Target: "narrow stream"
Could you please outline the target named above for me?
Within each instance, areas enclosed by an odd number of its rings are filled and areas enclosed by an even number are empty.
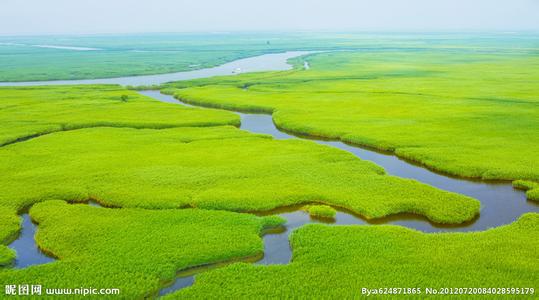
[[[383,153],[349,145],[339,141],[327,141],[308,138],[310,140],[325,145],[338,148],[352,153],[361,159],[371,161],[383,167],[388,174],[416,180],[444,190],[470,196],[481,201],[481,209],[480,216],[472,222],[459,225],[443,225],[435,224],[419,216],[407,214],[401,214],[375,220],[367,220],[343,210],[338,211],[334,222],[326,223],[332,225],[373,224],[393,224],[415,229],[425,232],[442,232],[479,231],[511,223],[524,213],[529,212],[539,212],[539,205],[532,201],[527,200],[524,192],[512,188],[511,183],[476,181],[450,177],[442,174],[437,173],[405,161],[389,153]],[[279,233],[264,235],[264,257],[256,263],[264,265],[289,263],[292,256],[292,252],[289,245],[289,235],[293,230],[306,224],[324,221],[311,218],[297,206],[272,211],[268,214],[277,214],[286,219],[285,231]],[[241,129],[256,133],[270,134],[276,139],[306,138],[299,136],[295,136],[277,129],[270,115],[258,114],[248,114],[235,112],[241,117]],[[164,295],[194,284],[194,275],[178,277],[173,284],[161,290],[160,295]],[[141,91],[140,93],[163,102],[172,103],[194,107],[176,99],[172,96],[162,94],[158,91]]]
[[[43,264],[55,261],[55,259],[41,251],[37,245],[35,240],[35,236],[37,229],[37,224],[33,223],[27,211],[21,215],[23,220],[21,227],[21,231],[17,239],[10,244],[10,248],[16,251],[17,256],[14,262],[14,268],[25,268],[30,266]],[[99,203],[89,201],[87,204],[91,206],[102,207]]]
[[[22,229],[17,239],[10,244],[10,248],[16,251],[17,255],[14,264],[14,268],[24,268],[33,265],[49,263],[56,260],[42,252],[37,246],[34,239],[35,234],[38,226],[32,222],[28,213],[24,213],[22,216],[23,220],[22,225]]]
[[[308,139],[321,144],[338,148],[352,153],[361,159],[371,161],[383,167],[388,174],[400,177],[413,179],[441,189],[473,197],[481,202],[481,208],[480,217],[473,221],[459,226],[446,226],[430,223],[425,218],[409,215],[398,215],[373,221],[369,223],[388,223],[400,225],[426,232],[465,231],[480,231],[511,223],[527,212],[539,212],[539,206],[536,202],[527,200],[524,192],[513,188],[511,183],[478,181],[450,177],[413,164],[399,158],[390,153],[384,153],[349,145],[343,142]],[[276,128],[270,115],[237,113],[241,116],[241,129],[256,133],[270,134],[277,139],[305,138],[291,135]],[[337,224],[361,224],[366,223],[364,219],[339,211],[337,218]],[[185,104],[171,96],[162,94],[158,91],[142,91],[141,94],[151,97],[160,101],[170,103]]]

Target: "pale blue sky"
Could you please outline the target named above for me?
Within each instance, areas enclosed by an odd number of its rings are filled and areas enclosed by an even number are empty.
[[[527,30],[539,30],[539,0],[336,0],[258,0],[74,0],[1,0],[0,5],[0,35],[78,33],[173,32],[244,31],[290,30],[297,31],[340,31],[457,31],[472,30],[476,31],[491,30],[504,31]]]

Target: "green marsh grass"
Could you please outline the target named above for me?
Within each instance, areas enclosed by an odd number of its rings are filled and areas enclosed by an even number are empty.
[[[5,40],[12,42],[16,39],[19,45],[0,45],[0,81],[32,81],[55,80],[91,79],[167,73],[191,70],[216,66],[234,60],[273,51],[275,47],[256,46],[262,45],[262,41],[246,43],[246,39],[240,37],[226,40],[221,36],[213,35],[198,36],[188,35],[125,35],[123,36],[72,36],[62,39],[43,37],[0,37],[0,41]],[[62,49],[41,48],[28,46],[34,44],[57,44],[69,46],[78,46],[102,49],[97,51],[77,51]],[[239,43],[245,44],[244,51],[238,50]]]
[[[82,287],[103,288],[120,288],[120,299],[139,299],[156,294],[163,285],[175,278],[176,272],[193,267],[235,259],[262,255],[263,247],[261,236],[264,230],[281,225],[283,221],[280,217],[257,217],[253,215],[195,209],[166,210],[114,209],[68,204],[63,201],[46,201],[31,208],[30,215],[39,225],[35,239],[40,248],[58,258],[55,262],[16,270],[8,269],[0,270],[0,284],[37,284],[50,288],[78,288]]]
[[[81,85],[79,86],[49,86],[27,87],[0,87],[0,141],[0,145],[12,143],[22,139],[58,131],[92,127],[104,127],[163,128],[194,126],[239,125],[239,117],[229,112],[191,108],[163,103],[115,85]]]
[[[477,53],[459,50],[449,51],[431,49],[419,51],[378,51],[321,53],[307,56],[312,68],[308,70],[297,68],[291,71],[262,73],[204,79],[166,84],[163,88],[188,103],[217,108],[244,111],[272,113],[274,122],[279,128],[296,133],[340,140],[354,144],[393,152],[400,157],[422,164],[432,169],[457,176],[493,180],[518,180],[539,181],[539,75],[539,57],[526,49]],[[532,196],[536,194],[533,190],[527,193]]]
[[[539,201],[539,183],[537,182],[521,180],[518,180],[513,182],[513,186],[518,189],[525,190],[526,192],[527,198],[531,200]]]
[[[240,263],[196,275],[194,285],[169,295],[165,299],[307,299],[362,299],[362,288],[372,289],[389,287],[422,288],[421,295],[398,295],[399,298],[411,299],[437,297],[425,295],[425,288],[520,287],[534,288],[537,294],[539,278],[539,239],[539,214],[527,213],[514,223],[483,232],[428,234],[394,225],[368,226],[364,225],[346,226],[331,226],[316,224],[303,226],[292,233],[291,240],[293,255],[291,263],[287,265],[260,266]],[[530,295],[468,295],[461,298],[508,299],[534,297]],[[457,296],[444,296],[452,298]]]
[[[15,251],[14,251],[6,246],[2,245],[0,245],[0,267],[10,265],[13,261],[15,259],[16,255]]]
[[[349,209],[368,218],[376,218],[399,213],[416,213],[438,223],[460,223],[474,218],[479,211],[480,202],[468,197],[443,191],[415,181],[386,175],[383,169],[370,162],[360,160],[352,154],[341,150],[307,141],[295,140],[282,141],[273,139],[269,136],[252,134],[230,126],[214,127],[187,127],[156,130],[102,127],[59,132],[0,148],[0,180],[2,184],[0,207],[14,211],[19,211],[37,202],[49,199],[60,199],[68,201],[83,201],[93,199],[107,206],[124,207],[136,207],[152,209],[194,207],[209,209],[239,211],[266,211],[279,207],[316,201]]]
[[[0,208],[0,266],[6,265],[10,264],[15,257],[15,254],[16,253],[3,244],[8,244],[16,238],[20,224],[20,220],[17,216],[14,211],[1,207]]]
[[[418,35],[371,34],[331,33],[255,33],[213,33],[209,34],[155,34],[68,36],[10,36],[0,37],[0,81],[26,81],[87,79],[157,74],[184,71],[212,67],[238,59],[267,53],[300,50],[370,49],[374,51],[381,49],[399,48],[403,51],[425,47],[429,48],[468,49],[468,51],[489,50],[494,46],[507,48],[535,46],[534,36],[523,34],[516,35],[480,36],[456,34]],[[101,49],[96,51],[79,51],[33,47],[32,45],[51,45],[83,47]]]
[[[180,270],[208,264],[261,255],[263,247],[260,235],[284,221],[276,217],[261,218],[236,212],[267,211],[284,206],[316,202],[312,214],[332,215],[329,206],[341,207],[372,219],[409,211],[439,223],[461,223],[474,218],[479,212],[479,201],[436,189],[415,181],[388,176],[380,167],[337,149],[297,140],[280,141],[236,129],[240,118],[229,112],[188,108],[156,102],[120,86],[92,86],[0,88],[0,252],[0,285],[18,283],[63,287],[119,287],[126,299],[151,297]],[[359,53],[325,53],[291,60],[295,70],[214,78],[167,84],[162,91],[196,104],[236,110],[271,113],[277,126],[293,132],[336,139],[385,150],[454,175],[492,179],[521,179],[513,184],[528,191],[529,199],[537,199],[537,107],[538,57],[525,50],[484,51],[473,47],[455,47],[450,52],[432,40],[426,49],[416,50],[417,45],[393,43],[400,51],[379,50]],[[399,286],[532,286],[539,281],[537,248],[538,214],[527,214],[511,225],[476,233],[426,234],[396,226],[305,226],[294,232],[291,239],[294,255],[292,264],[262,267],[239,263],[201,274],[196,284],[169,297],[190,298],[318,298],[357,298],[362,287]],[[1,61],[0,80],[89,78],[186,70],[185,62],[196,60],[200,68],[271,50],[256,45],[241,54],[230,44],[213,53],[190,47],[182,58],[176,53],[126,54],[120,46],[96,40],[83,42],[120,51],[84,53],[24,48],[12,61]],[[17,270],[7,267],[16,254],[5,245],[15,238],[21,224],[17,213],[30,207],[31,218],[39,224],[36,240],[40,248],[60,259],[56,262]],[[110,209],[68,204],[54,199],[76,202],[95,200],[104,205],[123,208]],[[340,41],[337,48],[357,47],[359,41],[351,36]],[[105,71],[102,63],[109,58],[117,62]],[[289,40],[275,49],[283,50],[293,48]],[[304,58],[310,62],[311,70],[301,70]],[[170,50],[158,42],[150,50]],[[373,39],[366,42],[374,49],[381,46]],[[1,48],[0,57],[14,50]],[[320,42],[301,40],[313,47]]]
[[[336,215],[336,210],[330,206],[324,205],[310,205],[305,207],[305,209],[309,214],[311,217],[320,218],[330,219],[334,219]]]

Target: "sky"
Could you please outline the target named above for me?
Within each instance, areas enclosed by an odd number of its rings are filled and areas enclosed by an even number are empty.
[[[324,0],[122,0],[1,0],[0,5],[0,35],[80,34],[164,32],[269,31],[428,31],[539,31],[539,0]]]

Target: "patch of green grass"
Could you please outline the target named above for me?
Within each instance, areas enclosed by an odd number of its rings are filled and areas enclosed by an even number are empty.
[[[368,218],[376,218],[399,213],[415,213],[440,223],[460,223],[471,219],[479,212],[480,202],[468,197],[440,190],[416,181],[384,175],[384,170],[370,162],[360,160],[352,154],[341,150],[307,141],[296,140],[280,141],[265,135],[255,135],[230,126],[203,128],[178,128],[157,130],[124,128],[92,128],[56,133],[0,148],[0,180],[2,184],[0,207],[18,210],[47,199],[59,199],[74,201],[93,199],[108,206],[137,207],[154,209],[192,206],[200,208],[239,211],[264,211],[284,206],[315,201],[349,209]]]
[[[456,50],[451,52],[432,49],[419,51],[379,51],[322,53],[308,56],[311,70],[296,69],[292,71],[249,74],[232,77],[220,77],[167,84],[163,87],[186,102],[205,106],[235,110],[272,113],[274,122],[278,127],[292,132],[340,140],[351,143],[394,152],[399,156],[425,165],[432,169],[459,176],[488,179],[539,181],[539,93],[539,56],[523,49],[511,51],[494,51],[490,53],[475,53]]]
[[[103,127],[164,128],[190,126],[240,125],[239,116],[228,112],[191,108],[163,103],[150,98],[114,85],[82,85],[76,86],[3,87],[0,88],[0,145],[13,142],[25,137],[45,134],[51,132],[89,127]]]
[[[12,210],[2,207],[0,207],[0,266],[7,265],[15,258],[15,254],[12,250],[2,244],[7,244],[13,241],[16,237],[20,224],[20,218],[16,215],[16,211]]]
[[[10,265],[15,258],[16,256],[16,252],[6,246],[2,245],[0,245],[0,267],[8,265]]]
[[[0,242],[5,243],[10,242],[16,236],[19,224],[20,224],[20,218],[15,215],[16,211],[4,207],[0,207]]]
[[[336,210],[330,206],[324,205],[310,205],[305,207],[305,209],[309,214],[312,217],[334,219],[336,215]]]
[[[167,282],[175,278],[176,272],[188,268],[228,260],[262,255],[263,245],[260,235],[266,230],[279,225],[284,221],[278,217],[257,217],[253,215],[219,211],[210,211],[195,209],[169,210],[117,209],[102,208],[85,205],[71,205],[61,201],[48,201],[36,205],[30,211],[31,218],[40,224],[35,238],[40,248],[58,258],[56,262],[15,270],[5,270],[0,273],[0,284],[38,284],[48,288],[78,288],[82,287],[103,288],[120,288],[122,299],[138,299],[156,292]]]
[[[513,182],[513,186],[518,189],[526,190],[526,194],[528,199],[532,200],[539,201],[539,183],[537,182],[528,181],[522,180],[518,180]]]
[[[468,288],[475,287],[498,288],[524,287],[537,289],[539,281],[539,239],[539,214],[528,213],[512,224],[483,232],[463,233],[426,234],[399,226],[386,225],[380,226],[344,226],[308,225],[295,230],[290,238],[293,254],[292,262],[287,265],[259,266],[240,263],[196,275],[195,284],[170,295],[165,299],[214,299],[218,298],[251,299],[256,298],[277,299],[298,298],[313,299],[355,299],[360,297],[362,288],[370,289],[396,287],[422,289],[422,295],[400,295],[399,298],[414,299],[425,296],[425,288]],[[478,298],[510,298],[511,296],[482,295]]]

